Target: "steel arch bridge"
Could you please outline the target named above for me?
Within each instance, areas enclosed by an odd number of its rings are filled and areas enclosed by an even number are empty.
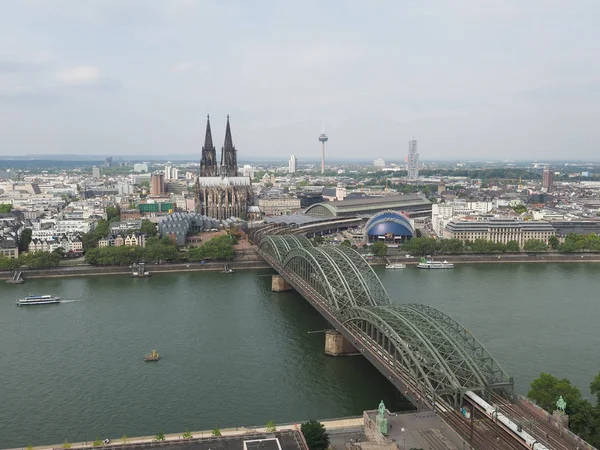
[[[466,328],[441,311],[429,306],[416,304],[397,305],[392,303],[383,285],[371,267],[358,252],[348,247],[336,246],[314,247],[306,237],[291,235],[263,235],[259,245],[259,254],[300,293],[358,349],[418,406],[432,407],[436,401],[442,401],[454,407],[461,406],[465,392],[474,391],[488,399],[493,391],[508,397],[512,395],[514,382],[485,348]]]

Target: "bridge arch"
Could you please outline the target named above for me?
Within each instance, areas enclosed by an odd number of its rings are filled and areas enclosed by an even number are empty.
[[[459,406],[463,393],[469,390],[475,391],[487,396],[491,390],[497,390],[512,394],[512,379],[502,371],[502,376],[498,376],[498,371],[485,370],[490,367],[500,367],[491,355],[479,344],[470,339],[464,341],[458,335],[459,328],[472,337],[466,329],[437,309],[422,305],[389,305],[381,306],[352,308],[342,311],[343,322],[355,335],[359,336],[363,345],[377,345],[380,353],[400,376],[404,376],[412,379],[416,389],[427,394],[430,399],[442,397],[452,405]],[[438,313],[450,320],[437,321]],[[483,365],[474,354],[479,354],[484,361]],[[470,344],[473,349],[472,353],[468,350]],[[456,329],[454,333],[449,329]]]
[[[292,235],[266,235],[261,238],[259,246],[259,250],[268,254],[279,262],[281,262],[287,253],[294,248],[309,248],[313,247],[309,239],[304,236]]]
[[[282,262],[282,269],[290,271],[325,297],[328,305],[336,315],[340,311],[350,307],[367,306],[374,306],[380,304],[389,304],[390,300],[383,286],[370,267],[366,268],[355,261],[361,256],[351,249],[329,246],[321,247],[298,247],[289,251]]]

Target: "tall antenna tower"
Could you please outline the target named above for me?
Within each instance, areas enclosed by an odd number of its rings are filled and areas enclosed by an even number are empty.
[[[325,134],[324,127],[324,123],[322,126],[322,132],[318,139],[322,144],[322,154],[321,169],[321,173],[324,174],[325,166],[325,142],[329,141],[328,140],[328,136]]]

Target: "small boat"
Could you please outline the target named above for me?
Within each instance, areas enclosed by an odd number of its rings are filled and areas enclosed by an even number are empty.
[[[159,359],[159,354],[155,351],[157,350],[152,350],[152,352],[151,353],[144,356],[144,361],[158,361]]]
[[[389,263],[385,265],[386,270],[387,269],[405,269],[406,267],[406,265],[401,263]]]
[[[226,264],[224,267],[224,268],[221,273],[229,274],[234,273],[234,271],[231,267],[230,269]]]
[[[448,263],[448,262],[444,260],[443,262],[430,260],[430,259],[421,258],[420,262],[417,266],[418,268],[423,269],[450,269],[454,268],[454,264],[452,263]]]
[[[136,268],[132,273],[132,277],[148,277],[150,276],[150,272],[146,271],[145,268],[145,263],[140,263],[132,267]]]
[[[48,295],[29,295],[29,296],[17,300],[16,303],[18,306],[31,305],[54,304],[60,302],[60,297],[56,296]]]

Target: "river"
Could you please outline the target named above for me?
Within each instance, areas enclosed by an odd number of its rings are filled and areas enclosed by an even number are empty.
[[[112,437],[130,436],[235,426],[263,425],[268,421],[287,422],[356,415],[384,400],[392,411],[409,408],[405,400],[361,357],[334,358],[323,355],[324,334],[308,332],[327,329],[327,323],[298,293],[271,293],[269,271],[239,271],[231,275],[204,272],[157,275],[145,280],[120,276],[33,279],[22,285],[0,285],[0,448]],[[526,393],[530,382],[543,370],[571,380],[587,395],[589,383],[600,369],[597,325],[600,320],[597,295],[599,264],[472,264],[445,271],[420,271],[412,266],[404,270],[376,269],[393,301],[400,303],[418,302],[433,305],[460,321],[485,345],[515,380],[518,393]],[[61,295],[64,304],[16,308],[14,300],[31,292]],[[143,362],[143,355],[155,348],[162,356],[158,363]]]

